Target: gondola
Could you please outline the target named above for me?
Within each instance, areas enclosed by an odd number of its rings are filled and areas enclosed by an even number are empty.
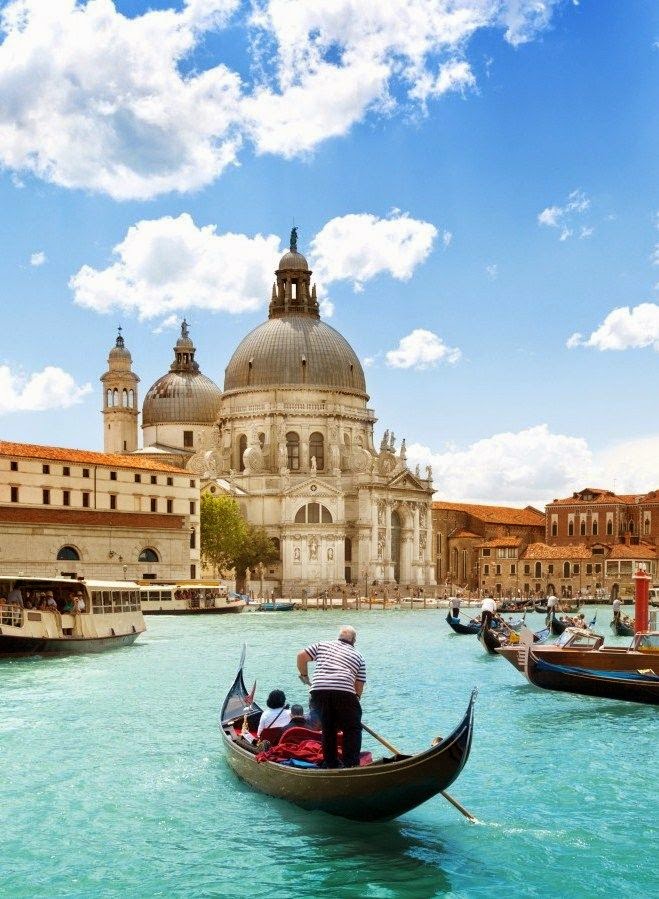
[[[607,670],[595,669],[572,665],[558,664],[537,657],[530,648],[525,664],[524,672],[530,682],[540,688],[599,697],[659,705],[659,676],[649,668],[633,671]]]
[[[505,641],[489,627],[484,626],[479,629],[478,636],[478,640],[487,652],[494,655],[500,646],[505,645]]]
[[[552,634],[556,636],[560,636],[570,624],[566,621],[562,621],[557,618],[554,612],[552,612],[549,624]]]
[[[548,610],[547,605],[545,604],[536,603],[535,605],[534,603],[534,611],[540,614],[546,614]]]
[[[615,635],[621,637],[629,637],[634,636],[634,629],[633,625],[628,625],[616,618],[615,618],[609,623]]]
[[[244,714],[250,727],[255,728],[262,710],[248,695],[243,678],[243,668],[245,653],[244,648],[239,670],[222,706],[220,725],[227,762],[237,776],[258,791],[290,802],[309,811],[323,811],[330,814],[363,822],[391,820],[415,808],[449,787],[459,775],[467,761],[471,747],[476,689],[472,694],[463,718],[451,734],[426,750],[414,755],[395,755],[358,768],[329,770],[314,768],[298,768],[271,761],[256,762],[256,749],[239,737]]]
[[[459,617],[453,617],[449,611],[446,617],[446,621],[455,633],[463,635],[468,634],[477,634],[481,628],[481,624],[480,622],[465,624],[461,621]]]
[[[291,602],[268,601],[259,603],[257,610],[265,612],[278,612],[291,611],[295,609],[295,603]]]

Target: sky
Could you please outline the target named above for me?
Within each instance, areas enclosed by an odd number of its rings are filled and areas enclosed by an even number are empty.
[[[392,0],[368,5],[359,0],[87,0],[0,0],[0,278],[4,335],[0,352],[0,436],[15,441],[102,449],[100,376],[120,324],[144,393],[169,366],[180,320],[187,317],[202,371],[222,386],[225,366],[242,337],[265,318],[275,266],[294,224],[318,285],[324,318],[347,338],[363,361],[379,436],[385,428],[406,439],[410,464],[431,465],[438,499],[538,506],[588,485],[632,493],[659,488],[658,354],[659,350],[659,6],[652,0]]]

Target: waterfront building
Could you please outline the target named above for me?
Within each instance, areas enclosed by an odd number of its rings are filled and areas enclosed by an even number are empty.
[[[643,494],[620,495],[608,490],[592,488],[585,488],[566,498],[554,500],[546,506],[546,542],[555,545],[577,542],[593,545],[599,543],[612,544],[627,541],[636,546],[642,541],[655,545],[659,544],[659,489]]]
[[[188,472],[162,462],[127,454],[105,453],[0,441],[0,573],[56,576],[64,574],[116,580],[146,578],[195,578],[199,571],[199,480]]]
[[[518,556],[528,543],[544,539],[545,519],[543,513],[531,506],[521,508],[443,501],[432,503],[433,555],[437,583],[446,587],[457,586],[475,591],[484,586],[494,589],[493,584],[501,582],[504,575],[516,577]],[[478,570],[481,556],[485,561],[486,569]]]

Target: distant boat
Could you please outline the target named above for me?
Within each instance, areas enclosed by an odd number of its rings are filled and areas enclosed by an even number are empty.
[[[621,637],[629,637],[634,636],[634,629],[633,625],[629,625],[624,623],[618,619],[614,618],[610,623],[610,625],[613,630],[615,635]]]
[[[271,601],[269,602],[262,602],[258,604],[257,610],[265,612],[281,612],[292,611],[295,607],[295,603],[291,602],[283,602]]]
[[[449,612],[446,617],[446,621],[455,633],[463,635],[468,634],[478,634],[481,627],[481,622],[471,623],[466,624],[461,621],[459,617],[454,617]]]

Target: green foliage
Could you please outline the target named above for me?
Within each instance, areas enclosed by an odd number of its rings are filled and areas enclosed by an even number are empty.
[[[246,569],[250,569],[253,576],[259,563],[267,564],[277,560],[278,554],[271,539],[264,529],[250,525],[243,519],[238,503],[232,497],[203,494],[201,500],[201,555],[203,563],[208,566],[212,566],[216,574],[224,570],[235,569],[237,586],[244,585]]]
[[[225,496],[216,497],[204,493],[201,498],[200,520],[201,524],[200,537],[201,558],[204,564],[212,567],[215,573],[233,568],[238,555],[247,535],[247,525],[242,516],[237,501],[231,497]]]

